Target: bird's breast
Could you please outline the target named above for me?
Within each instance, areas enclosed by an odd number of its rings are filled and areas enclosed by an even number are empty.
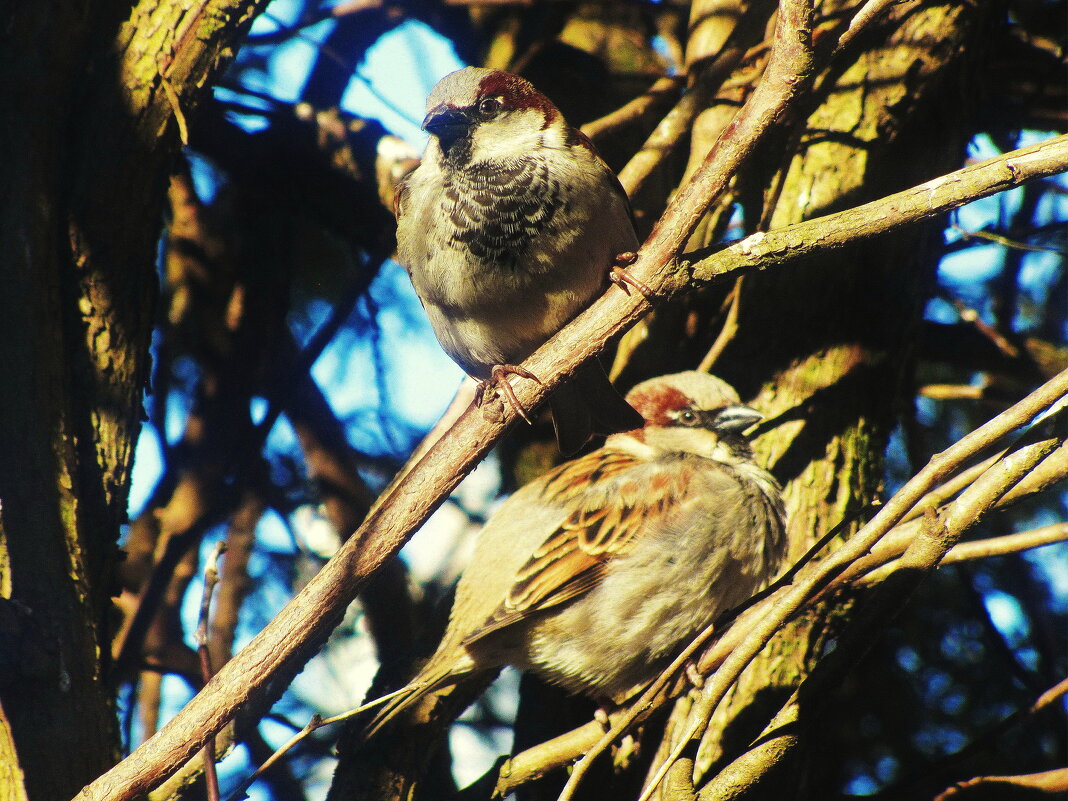
[[[558,219],[565,207],[564,193],[559,181],[551,175],[547,162],[530,157],[507,162],[479,163],[457,171],[445,183],[441,199],[441,211],[451,224],[450,244],[456,249],[468,253],[473,263],[499,273],[537,272],[547,267],[536,258],[539,241],[552,234],[562,221]]]

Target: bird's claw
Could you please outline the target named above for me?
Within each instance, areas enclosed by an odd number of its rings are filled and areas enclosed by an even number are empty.
[[[508,375],[512,374],[535,381],[539,385],[543,383],[533,373],[517,365],[502,364],[493,366],[491,376],[489,380],[480,381],[476,390],[475,404],[481,407],[488,393],[495,387],[499,387],[514,411],[529,425],[533,425],[533,421],[517,398],[507,378]]]
[[[601,727],[605,733],[611,730],[611,723],[609,715],[605,708],[599,706],[594,713],[594,719]]]
[[[699,673],[695,665],[692,662],[687,664],[685,670],[687,677],[693,687],[699,690],[703,688],[706,678]]]
[[[609,272],[609,280],[621,288],[626,294],[630,295],[630,287],[634,287],[647,299],[651,298],[653,294],[651,288],[631,275],[625,268],[635,263],[638,257],[635,252],[625,252],[616,255],[614,260],[615,264]]]

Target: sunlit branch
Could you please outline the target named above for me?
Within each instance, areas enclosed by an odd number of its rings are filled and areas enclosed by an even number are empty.
[[[683,82],[682,76],[666,76],[659,79],[645,92],[619,108],[582,126],[582,131],[593,140],[597,139],[619,129],[642,121],[655,112],[669,99],[676,96]]]
[[[756,233],[710,255],[690,254],[683,258],[681,266],[690,271],[694,280],[699,282],[753,268],[766,269],[783,260],[792,260],[816,251],[823,252],[886,233],[947,212],[973,201],[1018,186],[1027,181],[1054,175],[1068,170],[1068,133],[1027,148],[1023,148],[966,167],[912,188],[848,210],[767,232]]]
[[[227,801],[240,801],[245,798],[248,788],[259,778],[282,759],[284,755],[318,729],[354,718],[404,692],[405,687],[384,695],[371,702],[339,714],[325,718],[318,714],[313,714],[308,723],[274,751],[256,770],[240,783],[238,787],[228,797]]]
[[[838,53],[846,48],[867,28],[893,5],[900,3],[900,0],[867,0],[852,18],[846,31],[842,33],[836,46],[835,52]]]
[[[898,567],[889,565],[901,555],[916,536],[922,523],[923,510],[935,509],[941,514],[945,507],[940,505],[948,496],[938,501],[936,493],[929,493],[872,549],[871,553],[857,560],[821,592],[826,594],[842,584],[860,580],[868,584],[876,583]],[[1005,508],[1021,499],[1045,490],[1052,484],[1068,477],[1068,445],[1063,444],[1034,467],[1026,477],[996,502],[994,508]],[[961,473],[968,478],[964,483],[957,482],[960,476],[943,486],[958,483],[953,495],[971,485],[992,466],[1005,456],[1005,451]]]
[[[1059,523],[1013,534],[988,538],[976,541],[958,544],[951,549],[942,561],[943,565],[1013,554],[1068,540],[1068,523]],[[900,569],[900,563],[896,559],[857,579],[858,584],[875,584],[884,580],[887,576]]]
[[[1059,523],[1013,534],[989,538],[983,540],[956,545],[941,562],[945,565],[1017,553],[1068,540],[1068,523]]]

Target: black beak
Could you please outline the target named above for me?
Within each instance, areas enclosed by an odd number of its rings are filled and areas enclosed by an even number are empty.
[[[438,138],[441,144],[442,149],[447,151],[457,140],[466,136],[475,122],[466,111],[445,106],[437,106],[428,113],[422,123],[422,128]]]
[[[739,434],[743,431],[764,418],[761,413],[747,406],[739,404],[725,407],[717,413],[710,426],[718,432]]]

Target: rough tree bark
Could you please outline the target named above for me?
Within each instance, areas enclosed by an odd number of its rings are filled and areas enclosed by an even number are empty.
[[[111,693],[106,683],[110,603],[119,524],[124,521],[130,466],[141,418],[156,290],[155,255],[168,168],[189,113],[250,23],[257,0],[146,3],[4,2],[0,9],[0,151],[4,165],[0,193],[0,412],[0,607],[5,648],[0,684],[0,740],[13,743],[5,771],[17,777],[14,791],[36,800],[67,799],[116,760],[118,745]]]

